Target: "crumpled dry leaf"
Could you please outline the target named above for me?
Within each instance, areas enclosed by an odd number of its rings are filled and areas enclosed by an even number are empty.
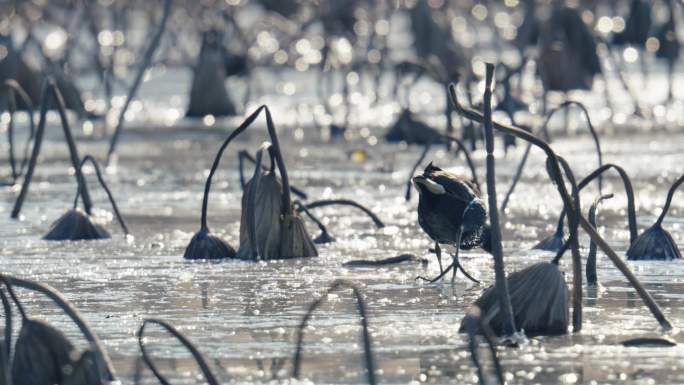
[[[111,238],[109,234],[103,227],[92,222],[89,216],[79,210],[69,210],[52,224],[48,233],[42,238],[45,240],[80,240],[103,239]]]
[[[268,171],[261,174],[256,187],[257,191],[253,192],[254,186],[253,180],[249,181],[245,187],[242,199],[242,211],[240,227],[240,247],[236,256],[241,259],[253,259],[257,255],[264,259],[280,259],[281,245],[282,185],[275,172]],[[250,213],[249,196],[253,193],[255,198],[254,213],[256,233],[255,238],[257,250],[252,249],[250,238],[249,217]]]

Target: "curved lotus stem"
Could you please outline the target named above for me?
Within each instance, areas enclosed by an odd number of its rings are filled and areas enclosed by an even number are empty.
[[[561,109],[567,109],[572,105],[579,107],[583,113],[587,122],[587,126],[594,141],[598,159],[598,165],[599,169],[603,165],[602,154],[599,137],[591,121],[587,108],[581,102],[569,100],[571,101],[566,101],[557,107],[553,109],[548,113],[545,121],[541,129],[544,134],[547,141],[550,141],[549,133],[547,126],[554,114]],[[600,175],[598,180],[599,188],[599,194],[602,190],[602,178]]]
[[[589,250],[587,258],[586,267],[586,271],[587,285],[594,286],[597,284],[596,259],[597,251],[596,244],[592,241],[590,241]],[[596,198],[590,207],[588,214],[588,220],[591,225],[596,229],[596,219],[597,207],[603,200],[612,198],[615,195],[611,193],[611,194],[602,195]]]
[[[14,286],[38,292],[49,298],[76,324],[83,335],[90,345],[97,358],[96,363],[98,366],[98,373],[106,380],[111,381],[115,381],[115,372],[110,359],[97,335],[93,332],[78,310],[69,303],[58,291],[47,285],[4,274],[0,276],[8,288]],[[23,313],[23,309],[18,306],[20,313]],[[21,315],[25,318],[25,315]]]
[[[232,140],[248,128],[254,121],[261,111],[265,109],[266,105],[262,105],[244,120],[228,137],[223,143],[219,149],[212,165],[212,167],[205,183],[201,215],[201,228],[207,230],[208,230],[207,219],[208,202],[212,179],[218,167],[223,154],[226,149]]]
[[[450,143],[452,142],[457,144],[458,148],[459,148],[456,154],[457,156],[459,152],[463,152],[467,164],[471,172],[473,182],[476,186],[478,190],[482,190],[478,180],[476,170],[468,151],[467,148],[461,140],[451,135],[445,134],[441,134],[440,137],[446,140]],[[427,154],[434,143],[435,137],[433,140],[425,145],[424,149],[412,168],[406,186],[405,200],[409,201],[411,197],[412,184],[411,180],[416,171],[427,155]]]
[[[313,302],[309,307],[297,330],[297,343],[293,363],[292,377],[299,379],[301,370],[302,350],[304,334],[304,330],[313,313],[328,297],[330,293],[346,288],[352,289],[356,302],[362,328],[362,334],[368,383],[371,385],[376,385],[377,381],[375,375],[375,363],[372,348],[371,337],[368,328],[368,319],[366,313],[365,301],[359,289],[353,284],[347,281],[341,280],[335,280],[325,292],[322,297]]]
[[[138,338],[138,343],[141,349],[143,361],[150,369],[162,385],[170,385],[170,381],[166,380],[154,364],[148,353],[144,343],[144,335],[145,327],[149,324],[156,324],[164,329],[182,343],[182,345],[188,349],[200,368],[206,380],[209,385],[219,385],[219,383],[209,367],[203,356],[196,346],[171,325],[163,321],[155,319],[145,319],[137,334]]]
[[[246,160],[253,164],[257,163],[255,159],[248,151],[242,150],[238,153],[239,167],[239,173],[241,186],[244,191],[246,184],[244,176],[244,161]],[[302,190],[294,186],[290,186],[291,192],[297,196],[302,199],[307,199],[308,195]],[[262,170],[268,170],[266,167],[262,166]]]
[[[109,165],[120,135],[123,129],[124,117],[130,103],[137,91],[141,82],[146,69],[150,66],[155,52],[159,44],[171,12],[172,0],[164,0],[163,12],[161,20],[156,32],[145,52],[140,67],[132,85],[128,92],[126,99],[119,115],[116,128],[111,140],[106,159],[106,165]]]
[[[34,109],[32,101],[24,89],[20,86],[18,82],[13,79],[7,79],[2,86],[8,90],[9,100],[9,106],[10,119],[8,127],[8,141],[10,149],[10,162],[12,177],[15,180],[23,174],[25,168],[29,158],[28,154],[30,141],[31,142],[34,137],[35,133],[35,124],[33,114]],[[24,147],[24,153],[22,162],[17,172],[14,154],[14,115],[16,111],[16,95],[18,95],[26,107],[28,112],[30,133],[25,146]]]
[[[363,211],[374,223],[377,228],[383,228],[385,225],[371,210],[360,204],[352,200],[344,199],[332,199],[328,200],[320,200],[312,202],[307,203],[298,211],[302,211],[303,208],[310,209],[332,205],[346,205],[355,207]]]
[[[298,212],[304,212],[317,226],[321,232],[321,235],[318,237],[322,237],[325,239],[332,240],[333,238],[329,233],[326,226],[316,217],[312,214],[302,202],[295,200],[293,204],[294,209]]]
[[[47,110],[51,100],[50,95],[52,95],[57,105],[66,141],[69,149],[71,165],[75,170],[77,181],[82,184],[83,182],[83,176],[79,167],[80,159],[76,145],[72,135],[66,112],[64,100],[60,91],[52,77],[48,77],[43,84],[41,95],[41,108],[39,121],[35,137],[32,153],[22,187],[11,214],[12,218],[16,219],[20,212],[24,201],[27,195],[40,151],[45,129]],[[92,203],[87,189],[85,186],[82,195],[86,213],[91,214]]]
[[[635,196],[631,180],[625,170],[621,167],[612,163],[608,163],[594,171],[579,182],[578,187],[580,191],[596,177],[611,168],[613,168],[619,175],[622,180],[627,198],[628,225],[630,234],[630,245],[637,239],[637,224],[636,219]]]
[[[496,346],[494,342],[495,338],[488,324],[482,321],[481,316],[481,312],[479,308],[475,306],[470,309],[467,313],[464,320],[469,338],[469,349],[471,353],[471,359],[476,367],[480,384],[486,384],[483,369],[480,363],[478,351],[477,340],[478,333],[482,335],[488,345],[489,350],[492,357],[493,364],[498,384],[502,385],[505,384],[502,368],[496,352]]]
[[[96,175],[100,184],[105,191],[107,195],[113,210],[120,225],[125,235],[129,235],[129,231],[125,222],[123,218],[118,209],[118,207],[111,192],[106,183],[102,175],[98,164],[96,160],[90,155],[85,155],[81,161],[79,168],[82,169],[83,165],[89,160],[93,166],[95,170]],[[76,209],[77,207],[79,195],[80,197],[83,189],[83,185],[79,185],[77,193],[74,202],[73,208]]]
[[[544,122],[540,130],[544,135],[547,141],[550,141],[550,139],[547,127],[550,120],[555,113],[561,109],[575,105],[579,107],[583,112],[587,121],[587,125],[590,132],[595,143],[597,154],[599,168],[603,166],[602,153],[599,138],[591,121],[587,110],[585,106],[579,102],[573,101],[566,101],[559,106],[548,113]],[[522,158],[521,159],[512,182],[502,202],[501,211],[504,213],[511,196],[521,176],[527,161],[532,144],[528,143]],[[599,176],[598,184],[600,193],[603,185],[602,176]]]
[[[656,319],[664,329],[670,330],[672,326],[648,292],[642,285],[627,266],[617,254],[586,220],[583,216],[579,216],[579,224],[589,236],[606,255],[610,258],[613,263],[628,280],[637,292]],[[547,155],[547,160],[551,160],[551,166],[554,170],[550,173],[550,177],[555,180],[558,191],[567,207],[572,207],[572,202],[563,183],[562,177],[560,181],[560,172],[556,155],[547,143],[532,134],[518,128],[494,122],[494,127],[498,130],[511,134],[519,138],[532,143],[536,146],[544,150]],[[458,102],[455,87],[452,83],[450,87],[452,99],[457,111],[464,116],[470,119],[478,122],[482,122],[482,116],[479,112],[465,108]],[[573,244],[573,264],[575,260],[575,247]],[[572,214],[575,210],[568,210],[567,212]],[[579,257],[579,251],[577,246],[577,253]]]
[[[684,181],[684,175],[681,175],[675,182],[671,187],[668,193],[667,199],[662,211],[655,224],[656,226],[660,226],[666,215],[668,211],[674,194],[677,189]]]

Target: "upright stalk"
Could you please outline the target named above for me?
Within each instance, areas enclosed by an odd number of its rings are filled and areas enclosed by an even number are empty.
[[[486,75],[484,99],[484,118],[483,116],[485,144],[487,154],[486,159],[487,173],[486,177],[487,183],[487,190],[491,231],[491,253],[494,258],[495,280],[495,284],[499,297],[499,306],[501,307],[504,321],[504,334],[511,336],[517,332],[507,282],[503,258],[503,252],[501,238],[501,231],[499,226],[498,209],[496,198],[494,146],[494,139],[492,125],[492,113],[491,109],[492,85],[494,70],[494,65],[490,63],[486,63]]]
[[[134,97],[141,82],[146,69],[150,66],[155,52],[159,44],[167,23],[171,10],[172,0],[164,0],[163,12],[161,20],[157,30],[150,43],[143,57],[143,60],[132,85],[128,92],[127,97],[119,115],[116,128],[110,143],[110,146],[107,154],[106,165],[109,165],[119,137],[123,128],[124,116],[133,97]]]

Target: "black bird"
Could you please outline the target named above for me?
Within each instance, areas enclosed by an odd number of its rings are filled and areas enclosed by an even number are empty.
[[[469,180],[439,168],[430,163],[425,169],[422,175],[416,176],[412,179],[414,184],[419,192],[418,219],[420,226],[435,243],[435,251],[442,271],[440,244],[449,244],[464,250],[468,250],[478,246],[489,252],[490,248],[490,230],[487,224],[487,217],[485,204],[480,198],[479,189]]]

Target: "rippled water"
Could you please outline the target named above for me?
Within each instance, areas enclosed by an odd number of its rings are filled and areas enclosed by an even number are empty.
[[[8,219],[19,186],[0,188],[0,252],[2,271],[53,285],[77,306],[103,341],[123,382],[132,384],[139,354],[136,333],[144,318],[156,317],[170,322],[197,344],[223,382],[261,383],[289,376],[294,348],[294,332],[308,304],[335,279],[344,278],[359,284],[366,298],[381,383],[477,383],[464,338],[456,332],[465,310],[494,279],[492,257],[479,251],[461,253],[464,266],[484,283],[476,286],[459,275],[455,284],[426,285],[415,281],[417,275],[437,275],[437,261],[426,251],[431,245],[416,221],[417,196],[410,203],[403,200],[406,178],[421,148],[378,144],[372,147],[360,139],[348,143],[322,144],[316,139],[292,140],[298,132],[283,128],[284,152],[293,184],[306,190],[311,199],[350,198],[370,207],[388,226],[378,230],[359,210],[334,208],[316,209],[338,242],[319,247],[319,258],[261,263],[230,261],[218,263],[186,262],[181,256],[193,233],[198,230],[203,185],[214,154],[227,131],[219,128],[160,130],[133,129],[125,134],[118,164],[105,175],[135,238],[126,241],[111,216],[105,195],[96,187],[92,170],[87,173],[98,214],[114,236],[111,240],[80,242],[47,242],[40,239],[51,223],[70,207],[75,191],[74,177],[69,175],[66,148],[58,134],[50,135],[20,221]],[[600,291],[586,290],[583,332],[559,337],[535,338],[521,348],[498,348],[510,384],[602,383],[649,384],[684,384],[683,348],[625,348],[619,342],[630,337],[662,336],[657,323],[606,257],[599,253]],[[658,215],[671,182],[683,172],[684,134],[659,131],[603,139],[604,161],[623,165],[636,185],[639,229],[650,225]],[[364,383],[358,321],[349,295],[341,292],[320,310],[307,331],[303,376],[317,383]],[[561,204],[543,171],[543,156],[535,150],[503,222],[505,254],[508,272],[553,257],[550,253],[529,250],[534,243],[553,232]],[[237,171],[237,149],[256,149],[266,135],[257,127],[228,151],[212,190],[209,219],[211,229],[238,247],[241,193]],[[628,263],[676,327],[684,323],[684,264],[680,261]],[[179,344],[154,330],[146,340],[170,377],[178,383],[201,383],[196,367]],[[616,192],[616,197],[602,204],[598,221],[605,239],[623,256],[628,240],[621,181],[611,175],[603,190]],[[570,161],[579,177],[587,174],[597,165],[590,141],[583,138],[555,140],[554,147]],[[76,329],[47,300],[21,292],[29,312],[62,328],[74,340],[82,339]],[[344,268],[341,263],[353,259],[383,258],[408,252],[431,259],[426,269],[417,263],[385,268]],[[523,148],[497,156],[500,198],[507,187]],[[682,247],[683,203],[677,196],[665,224]],[[463,161],[436,149],[427,157],[438,165],[468,174]],[[84,137],[79,139],[80,153],[105,154],[106,142]],[[484,180],[483,153],[474,152],[480,180]],[[597,194],[595,186],[583,194],[584,211]],[[568,257],[561,265],[569,284],[573,279]],[[682,344],[684,338],[677,328],[667,335]],[[367,151],[365,159],[349,156],[356,150]],[[156,383],[147,370],[141,383]],[[589,240],[582,236],[583,256]],[[317,234],[317,228],[309,222],[311,234]],[[382,131],[374,129],[369,134],[381,136]],[[192,124],[181,120],[177,126]]]

